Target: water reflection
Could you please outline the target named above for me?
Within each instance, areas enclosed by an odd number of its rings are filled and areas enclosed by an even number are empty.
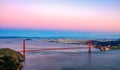
[[[92,59],[91,54],[92,56],[92,53],[88,53],[88,64],[90,64]]]

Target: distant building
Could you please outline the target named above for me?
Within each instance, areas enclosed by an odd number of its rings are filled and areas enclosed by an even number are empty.
[[[110,46],[95,46],[95,48],[97,48],[101,50],[102,51],[106,51],[110,50]]]
[[[102,51],[106,51],[110,50],[110,46],[100,46],[99,50],[100,49]]]

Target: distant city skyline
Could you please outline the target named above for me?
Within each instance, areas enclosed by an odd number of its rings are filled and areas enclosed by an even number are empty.
[[[0,0],[0,29],[17,29],[41,30],[52,30],[71,31],[85,31],[102,32],[115,32],[120,33],[120,1],[118,0]]]

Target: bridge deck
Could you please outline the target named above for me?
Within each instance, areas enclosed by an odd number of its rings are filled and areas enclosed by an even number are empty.
[[[77,49],[86,49],[84,48],[88,49],[88,47],[70,47],[68,48],[43,48],[39,49],[31,50],[19,51],[20,52],[35,52],[39,51],[52,50],[64,50]],[[92,48],[93,48],[93,47],[92,46]]]

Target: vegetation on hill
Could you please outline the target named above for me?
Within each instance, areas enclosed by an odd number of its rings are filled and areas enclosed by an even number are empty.
[[[22,70],[20,69],[24,66],[20,63],[24,60],[24,56],[20,53],[15,51],[8,48],[1,48],[0,51],[0,70]]]

